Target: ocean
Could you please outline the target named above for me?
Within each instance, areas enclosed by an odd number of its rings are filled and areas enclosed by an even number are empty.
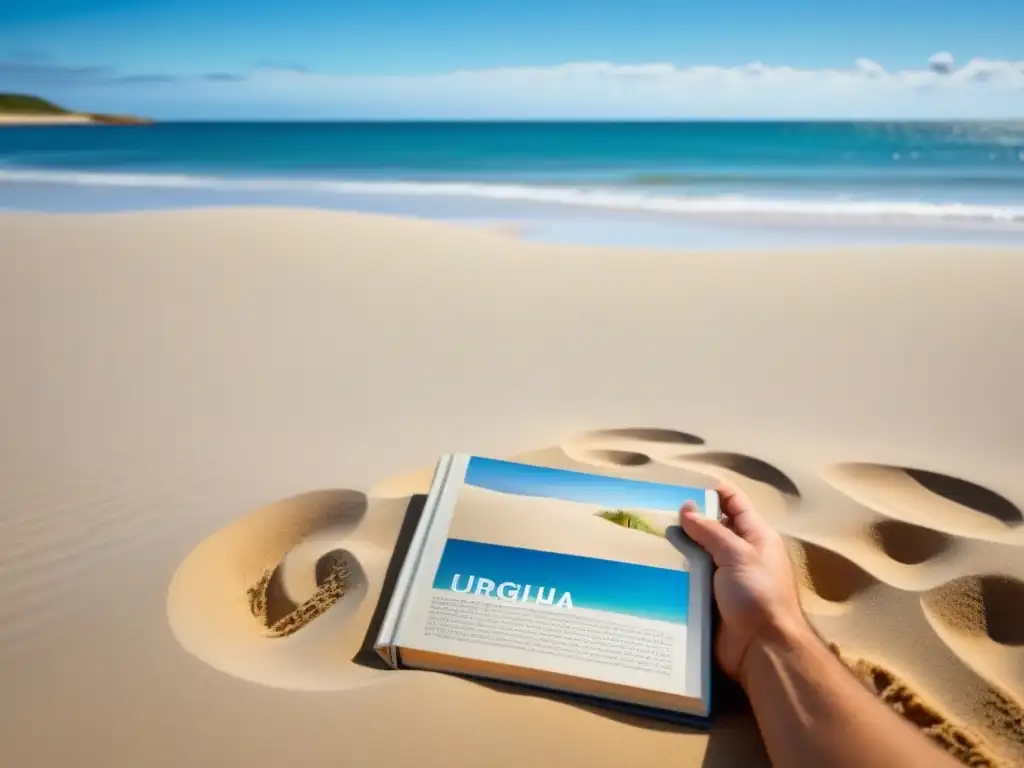
[[[549,240],[687,246],[850,241],[974,241],[1024,243],[1024,123],[988,122],[894,123],[875,122],[495,123],[181,123],[136,127],[17,127],[0,129],[0,209],[64,211],[134,210],[222,205],[296,205],[421,216],[474,223],[515,225],[525,236]]]

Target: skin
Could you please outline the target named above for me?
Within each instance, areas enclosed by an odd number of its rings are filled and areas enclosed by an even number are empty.
[[[737,488],[727,485],[718,487],[722,503],[722,522],[702,517],[694,506],[685,505],[679,514],[684,531],[710,554],[717,567],[714,578],[714,594],[722,619],[715,653],[723,670],[740,683],[749,698],[772,764],[787,768],[907,768],[959,768],[960,764],[872,695],[829,650],[812,629],[800,607],[794,570],[784,541]]]

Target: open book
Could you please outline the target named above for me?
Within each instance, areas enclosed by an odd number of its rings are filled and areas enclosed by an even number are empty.
[[[466,455],[446,455],[437,464],[432,485],[381,626],[374,648],[391,666],[433,670],[551,689],[702,724],[710,717],[712,565],[707,555],[684,535],[678,525],[678,508],[687,500],[695,501],[703,514],[718,519],[720,502],[715,491],[534,466]]]

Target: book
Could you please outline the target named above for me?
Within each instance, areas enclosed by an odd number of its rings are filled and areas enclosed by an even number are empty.
[[[548,689],[612,706],[707,726],[711,716],[712,638],[712,561],[678,526],[678,511],[685,501],[694,501],[703,515],[716,519],[721,515],[716,491],[456,454],[441,457],[373,647],[391,667],[430,670]]]

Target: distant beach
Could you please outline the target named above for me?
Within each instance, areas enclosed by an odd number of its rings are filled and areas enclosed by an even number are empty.
[[[794,244],[943,242],[1024,243],[1024,124],[987,122],[935,123],[775,123],[767,122],[613,123],[394,123],[166,123],[142,131],[106,132],[24,127],[0,133],[0,207],[11,210],[96,211],[247,205],[328,208],[423,217],[514,228],[526,237],[542,240],[636,245],[754,247]]]
[[[91,124],[96,122],[86,115],[41,115],[19,114],[0,114],[0,126],[32,126],[55,125],[68,125]]]
[[[54,126],[111,125],[147,125],[153,123],[149,119],[135,116],[80,112],[67,109],[50,101],[32,95],[0,92],[0,128]]]

